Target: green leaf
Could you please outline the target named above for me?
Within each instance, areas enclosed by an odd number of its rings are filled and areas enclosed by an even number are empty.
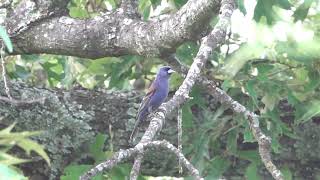
[[[277,102],[277,97],[276,99],[275,95],[267,93],[267,95],[266,93],[262,99],[261,98],[261,102],[262,102],[264,103],[266,108],[270,110],[274,110],[273,109],[275,106]]]
[[[281,173],[283,174],[284,178],[284,180],[292,180],[292,176],[293,178],[291,170],[286,166],[282,168],[281,169]]]
[[[244,132],[244,141],[242,142],[256,142],[255,138],[254,138],[250,129],[248,128],[250,127],[246,127],[245,131]]]
[[[75,180],[79,179],[79,177],[89,170],[92,166],[93,165],[68,165],[64,170],[64,174],[59,178],[62,180]],[[104,179],[102,175],[103,174],[98,174],[91,179],[94,180],[102,180]]]
[[[3,41],[7,48],[10,53],[12,53],[13,49],[12,43],[4,27],[0,26],[0,36],[3,40]]]
[[[140,0],[138,10],[139,8],[139,10],[142,15],[144,20],[147,20],[149,18],[151,7],[152,5],[150,0]]]
[[[1,136],[5,135],[10,134],[11,130],[13,129],[16,124],[16,122],[13,123],[9,126],[6,128],[1,130],[0,132],[0,136]]]
[[[320,79],[319,77],[320,75],[317,69],[310,69],[308,73],[309,83],[306,85],[305,90],[307,92],[315,90],[318,86],[319,88],[320,83]]]
[[[0,179],[3,180],[27,180],[28,178],[24,176],[20,173],[17,172],[17,171],[10,167],[6,165],[0,163]]]
[[[174,0],[174,2],[177,8],[179,8],[183,6],[188,0]]]
[[[320,101],[318,100],[314,100],[312,101],[308,104],[306,106],[307,111],[299,118],[295,120],[296,125],[297,124],[304,123],[310,120],[311,120],[311,118],[320,114]]]
[[[314,40],[298,42],[292,41],[288,43],[289,42],[279,42],[277,43],[275,48],[278,54],[282,54],[283,53],[287,54],[288,58],[289,59],[294,60],[300,63],[309,64],[319,60],[320,54],[320,47],[319,40],[316,38],[312,39]]]
[[[280,7],[287,10],[290,10],[292,5],[290,3],[288,0],[277,0],[277,3],[279,6]]]
[[[184,129],[185,128],[192,128],[193,126],[193,115],[191,109],[191,107],[189,103],[185,103],[187,104],[183,105],[182,110],[182,117],[183,121],[182,121]]]
[[[289,89],[288,92],[288,98],[287,98],[289,103],[291,104],[289,105],[295,105],[299,103],[299,101],[293,94],[292,90]]]
[[[245,15],[247,14],[246,8],[245,8],[244,4],[244,0],[237,0],[237,5],[240,11]]]
[[[160,5],[161,1],[162,0],[150,0],[152,5],[154,8],[159,5]]]
[[[207,176],[205,178],[206,180],[219,179],[222,175],[231,165],[231,164],[230,160],[221,156],[215,156],[210,162],[208,172],[209,172]]]
[[[89,151],[90,153],[94,158],[96,162],[99,162],[106,159],[107,156],[105,152],[103,151],[105,142],[106,142],[107,136],[99,133],[95,138],[94,144],[93,142],[89,147]]]
[[[253,100],[256,105],[258,105],[258,101],[257,100],[258,96],[255,90],[256,82],[255,80],[249,80],[246,85],[246,89],[249,94]]]
[[[221,69],[220,70],[220,71],[226,78],[224,79],[230,79],[234,78],[237,74],[246,64],[250,59],[256,58],[260,56],[264,51],[264,48],[258,43],[254,43],[252,44],[245,44],[241,46],[240,47],[239,49],[234,52],[227,58],[225,63]]]
[[[275,17],[275,12],[272,8],[275,2],[275,0],[257,0],[257,3],[254,10],[254,20],[258,22],[259,22],[262,17],[265,16],[267,20],[267,22],[270,26],[274,21]]]
[[[199,47],[195,42],[186,42],[177,48],[176,53],[178,59],[183,63],[189,65],[191,65],[198,51]]]
[[[228,133],[227,140],[227,151],[231,153],[232,154],[236,154],[237,152],[237,145],[238,133],[236,129],[233,130]]]
[[[50,166],[50,160],[47,154],[44,150],[44,147],[33,141],[28,139],[24,139],[19,141],[18,140],[17,145],[23,149],[28,153],[26,154],[30,154],[31,151],[35,151],[38,154],[46,161],[49,166]]]
[[[295,11],[293,15],[294,19],[295,22],[299,20],[303,21],[307,16],[308,14],[308,12],[312,3],[315,1],[313,0],[304,0],[304,1]]]
[[[246,169],[245,174],[246,180],[257,180],[261,179],[259,175],[258,174],[258,169],[257,164],[253,163],[251,163]]]
[[[11,165],[15,165],[23,163],[29,162],[32,160],[18,158],[4,152],[1,152],[0,150],[0,164],[9,165],[7,166]]]
[[[260,156],[257,150],[248,150],[244,151],[238,151],[236,155],[240,158],[243,159],[248,160],[253,163],[258,165],[262,163],[261,162]]]

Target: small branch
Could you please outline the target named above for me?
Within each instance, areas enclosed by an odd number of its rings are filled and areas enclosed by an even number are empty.
[[[12,2],[12,0],[0,0],[3,2],[0,2],[0,10],[2,8],[6,8],[10,6]]]
[[[271,139],[263,133],[259,126],[259,116],[252,112],[248,110],[242,105],[238,102],[234,100],[225,92],[221,89],[217,87],[215,82],[213,80],[209,80],[207,77],[201,76],[199,79],[199,83],[206,88],[209,93],[217,100],[222,104],[229,105],[232,110],[236,113],[243,114],[248,121],[252,132],[254,137],[258,143],[259,147],[259,153],[262,161],[267,169],[273,177],[277,180],[284,180],[280,170],[273,164],[270,153],[271,151],[270,146],[271,148]],[[168,63],[169,61],[172,66],[176,67],[175,69],[184,74],[188,71],[188,67],[180,63],[178,59],[173,54],[165,59]]]
[[[257,141],[259,146],[259,153],[262,161],[269,172],[270,172],[274,179],[279,180],[283,180],[283,177],[280,170],[273,164],[270,153],[271,149],[271,138],[265,135],[262,131],[259,126],[259,116],[252,112],[248,110],[242,105],[236,101],[234,100],[227,94],[222,90],[217,87],[213,81],[211,81],[204,77],[201,77],[200,82],[205,86],[206,86],[211,95],[215,98],[221,103],[224,104],[229,105],[232,110],[237,113],[242,114],[247,118],[252,132],[254,137]]]
[[[2,41],[2,46],[0,50],[1,65],[2,69],[2,76],[4,84],[6,94],[9,100],[12,100],[12,97],[10,93],[10,89],[7,82],[6,70],[5,65],[4,52],[4,48],[5,46],[3,42]]]
[[[130,173],[130,180],[137,180],[140,170],[141,163],[143,159],[143,153],[140,153],[140,155],[139,153],[135,159],[133,166]]]
[[[178,135],[178,150],[182,152],[182,132],[183,134],[182,127],[182,111],[181,107],[178,111],[177,123]],[[179,169],[179,173],[182,174],[183,170],[181,164],[181,159],[178,159]]]
[[[110,159],[104,162],[99,164],[90,170],[80,177],[80,180],[88,180],[90,179],[100,172],[104,170],[109,170],[118,164],[136,155],[141,152],[149,150],[153,148],[163,148],[168,150],[173,153],[177,156],[177,158],[181,159],[182,164],[185,168],[189,170],[190,173],[195,179],[200,180],[202,179],[199,174],[200,174],[198,170],[187,160],[181,152],[170,143],[168,141],[162,140],[164,141],[155,141],[146,143],[142,143],[137,146],[136,147],[125,150],[119,150],[121,151],[115,153]]]

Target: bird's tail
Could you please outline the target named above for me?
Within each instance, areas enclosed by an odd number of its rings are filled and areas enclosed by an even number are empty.
[[[137,119],[135,123],[134,128],[130,136],[129,142],[133,143],[135,139],[135,137],[138,131],[138,127],[141,121],[139,120],[141,119]]]

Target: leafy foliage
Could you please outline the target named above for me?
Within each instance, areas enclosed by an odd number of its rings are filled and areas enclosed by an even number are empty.
[[[1,146],[0,153],[0,179],[6,179],[23,180],[27,178],[23,176],[19,169],[18,169],[13,166],[23,163],[32,161],[28,159],[23,159],[12,155],[12,149],[17,146],[24,150],[29,156],[32,150],[39,155],[50,165],[50,160],[48,156],[43,147],[34,141],[29,139],[30,136],[39,135],[41,132],[30,132],[26,131],[22,132],[11,132],[15,125],[15,123],[0,131],[0,148]]]

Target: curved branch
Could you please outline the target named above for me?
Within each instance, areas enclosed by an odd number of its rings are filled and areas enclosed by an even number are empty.
[[[219,7],[219,0],[189,0],[179,11],[164,19],[158,19],[146,22],[128,17],[121,7],[116,11],[111,13],[107,12],[100,16],[89,19],[82,20],[64,16],[62,17],[52,17],[33,23],[27,24],[27,30],[16,36],[13,30],[17,28],[16,23],[8,23],[7,29],[11,34],[14,47],[14,54],[46,53],[51,54],[69,55],[88,58],[98,58],[108,56],[117,56],[129,54],[137,54],[147,56],[160,56],[174,51],[176,47],[185,41],[194,39],[198,39],[202,32],[207,29],[211,16]],[[18,17],[9,16],[5,21],[12,22],[11,19],[20,20],[26,17]],[[35,15],[29,14],[30,18]]]
[[[152,148],[163,148],[168,150],[173,153],[178,157],[176,158],[180,158],[183,165],[197,180],[201,178],[197,169],[195,169],[193,165],[188,161],[180,151],[176,148],[172,144],[165,140],[162,141],[156,141],[150,142],[143,144],[138,144],[140,145],[133,148],[132,148],[124,150],[120,150],[120,151],[115,153],[110,159],[104,162],[99,164],[95,167],[90,170],[80,177],[80,180],[88,180],[100,172],[104,170],[109,170],[111,169],[118,164],[136,155],[142,151],[150,150]]]
[[[222,90],[217,87],[213,81],[211,81],[204,77],[201,77],[200,80],[201,84],[207,87],[208,90],[213,97],[217,99],[220,103],[228,105],[235,113],[243,114],[248,120],[249,125],[251,130],[254,137],[257,141],[259,146],[259,153],[262,161],[267,169],[273,177],[274,179],[279,180],[283,180],[283,175],[282,175],[280,170],[276,167],[272,161],[270,153],[271,151],[271,138],[265,135],[262,131],[259,126],[259,116],[252,112],[248,110],[242,105],[238,102],[234,100],[226,93]]]

